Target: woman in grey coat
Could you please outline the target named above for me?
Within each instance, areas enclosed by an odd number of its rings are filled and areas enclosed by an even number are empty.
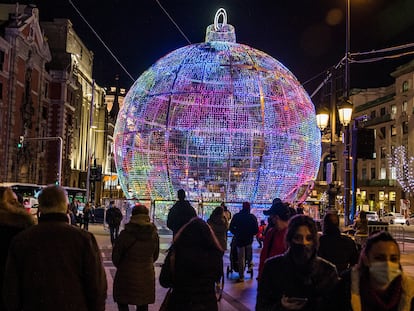
[[[128,310],[128,305],[135,305],[137,311],[148,311],[148,304],[154,303],[155,299],[155,279],[154,262],[158,259],[159,253],[159,238],[156,227],[150,220],[148,209],[143,205],[136,205],[132,211],[132,215],[129,223],[125,225],[125,229],[120,234],[118,238],[115,242],[112,254],[112,261],[117,269],[114,281],[113,290],[114,301],[117,302],[119,311]]]

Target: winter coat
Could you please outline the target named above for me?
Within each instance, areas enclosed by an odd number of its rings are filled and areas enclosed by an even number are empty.
[[[122,213],[118,207],[112,206],[106,212],[106,221],[109,227],[119,227],[121,223],[123,217]]]
[[[129,223],[125,225],[125,229],[120,234],[115,243],[112,254],[112,260],[117,269],[113,285],[113,297],[115,302],[131,305],[143,305],[155,303],[155,279],[154,262],[158,259],[159,253],[159,237],[155,225],[150,222],[149,216],[142,214],[132,216]]]
[[[23,208],[18,208],[8,204],[1,203],[0,208],[0,273],[0,290],[3,283],[7,256],[9,247],[14,236],[23,230],[35,224],[32,216]],[[2,297],[0,294],[0,311],[5,309]]]
[[[159,280],[162,287],[172,287],[172,292],[168,307],[168,311],[218,311],[217,301],[215,293],[215,282],[220,280],[220,278],[223,274],[223,252],[219,249],[218,245],[214,247],[208,245],[208,241],[205,243],[199,241],[206,239],[212,239],[212,237],[203,237],[191,228],[186,227],[177,238],[170,249],[162,266]],[[173,256],[174,260],[170,260]]]
[[[330,231],[323,234],[319,239],[319,244],[318,255],[323,258],[331,262],[336,265],[339,274],[348,268],[354,265],[358,262],[359,256],[357,246],[354,240],[348,236],[341,234],[338,228],[335,228]]]
[[[39,218],[39,224],[31,227],[20,233],[14,238],[10,247],[6,268],[5,279],[5,286],[3,290],[3,295],[8,310],[43,311],[74,311],[92,311],[105,310],[105,304],[107,285],[106,277],[102,262],[101,254],[94,236],[90,233],[68,224],[66,214],[60,213],[53,214],[42,214]]]
[[[253,238],[258,232],[258,225],[257,218],[247,210],[242,210],[235,214],[232,219],[229,228],[230,232],[234,234],[235,244],[236,247],[243,247],[252,244]]]
[[[282,254],[287,250],[287,245],[285,239],[286,234],[287,230],[287,227],[281,230],[277,230],[274,226],[267,231],[265,236],[262,249],[260,255],[258,278],[260,278],[263,271],[264,264],[267,259],[274,256]]]
[[[264,269],[258,284],[258,289],[256,311],[270,311],[285,310],[281,305],[281,300],[282,296],[307,298],[308,302],[302,311],[314,311],[329,310],[324,308],[325,298],[329,296],[334,287],[338,281],[336,269],[334,265],[327,261],[317,256],[313,257],[307,266],[299,266],[292,260],[289,250],[282,255],[276,256],[269,259],[265,262]]]
[[[362,311],[360,291],[360,275],[358,266],[356,266],[342,274],[341,279],[336,288],[333,294],[330,298],[331,306],[336,311]],[[401,283],[402,289],[400,302],[398,307],[398,311],[410,311],[414,310],[414,280],[403,272]]]
[[[223,250],[227,250],[227,240],[228,222],[226,218],[224,215],[212,215],[207,221],[214,233]]]
[[[187,223],[193,218],[197,216],[195,210],[187,200],[177,201],[170,210],[167,219],[167,227],[172,230],[174,236],[178,232],[181,227]]]

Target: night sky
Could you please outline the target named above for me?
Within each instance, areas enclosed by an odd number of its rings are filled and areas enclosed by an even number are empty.
[[[192,43],[204,42],[206,26],[213,23],[214,16],[218,8],[222,7],[227,10],[228,22],[236,28],[237,41],[263,51],[280,61],[295,74],[301,83],[308,81],[338,62],[343,57],[345,49],[345,10],[346,0],[235,0],[159,0]],[[71,0],[136,80],[145,70],[165,54],[189,44],[164,13],[155,0]],[[414,0],[351,0],[351,52],[362,52],[414,42]],[[39,7],[41,20],[50,20],[54,18],[70,18],[76,31],[88,48],[94,52],[94,75],[98,84],[102,86],[113,84],[115,74],[119,74],[122,86],[129,88],[133,82],[110,55],[81,18],[68,0],[33,0],[28,2],[20,1],[20,3],[33,3]],[[414,54],[402,58],[382,61],[371,64],[351,64],[351,87],[375,87],[389,85],[394,81],[388,74],[399,65],[414,59]],[[304,86],[310,94],[322,80],[323,75]]]

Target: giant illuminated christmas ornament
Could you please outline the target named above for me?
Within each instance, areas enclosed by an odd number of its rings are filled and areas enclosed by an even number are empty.
[[[321,148],[320,132],[317,127],[314,107],[307,93],[292,73],[278,61],[263,52],[242,44],[236,44],[234,27],[228,24],[225,11],[220,8],[215,17],[214,24],[207,27],[206,42],[186,46],[172,52],[159,60],[139,77],[129,91],[119,112],[114,135],[116,167],[121,185],[128,197],[174,200],[178,189],[183,188],[190,200],[222,200],[237,202],[246,201],[267,203],[276,197],[289,201],[306,184],[314,179],[319,167]]]

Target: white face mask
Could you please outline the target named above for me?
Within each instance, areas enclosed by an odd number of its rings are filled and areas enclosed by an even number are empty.
[[[369,267],[370,277],[373,278],[376,283],[382,287],[387,287],[394,279],[400,275],[401,275],[402,271],[400,269],[400,265],[397,263],[392,262],[388,261],[382,261],[380,262],[372,262]]]

